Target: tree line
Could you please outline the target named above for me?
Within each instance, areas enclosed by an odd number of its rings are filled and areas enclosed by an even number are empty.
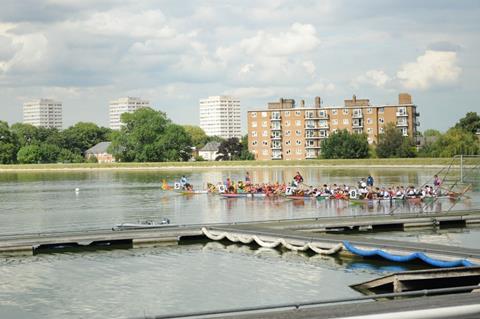
[[[220,142],[219,160],[253,159],[253,155],[248,152],[246,137],[241,140],[235,138],[226,140],[215,136],[207,136],[200,127],[187,125],[183,126],[173,123],[164,112],[154,110],[150,108],[143,108],[131,113],[122,113],[121,120],[124,124],[119,131],[113,131],[109,128],[101,127],[93,123],[80,122],[64,130],[49,128],[36,127],[28,124],[17,123],[10,126],[6,122],[0,121],[0,164],[66,163],[78,163],[97,160],[93,157],[87,160],[84,154],[88,149],[103,141],[111,141],[109,152],[114,155],[117,161],[128,162],[149,162],[182,161],[191,160],[194,149],[200,149],[209,142],[214,141]],[[196,160],[203,160],[197,156]]]
[[[443,134],[437,130],[427,130],[418,136],[423,140],[423,144],[418,149],[412,137],[406,137],[396,128],[394,123],[388,124],[385,128],[384,133],[380,135],[378,144],[373,146],[368,145],[367,134],[356,134],[343,130],[334,133],[322,142],[320,157],[328,159],[353,158],[366,158],[370,157],[389,158],[428,157],[451,157],[462,154],[467,155],[480,155],[480,142],[476,134],[480,129],[480,116],[475,112],[469,112],[452,127]]]

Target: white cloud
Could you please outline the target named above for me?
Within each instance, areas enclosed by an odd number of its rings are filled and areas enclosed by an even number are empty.
[[[258,30],[254,36],[245,37],[229,46],[221,46],[216,49],[215,56],[222,64],[226,70],[234,68],[236,72],[227,73],[232,81],[244,85],[287,85],[292,81],[299,83],[304,83],[310,79],[315,78],[316,66],[314,62],[315,50],[321,42],[316,33],[315,27],[310,24],[293,23],[286,30]]]
[[[397,73],[397,77],[405,88],[410,89],[416,89],[425,90],[433,86],[440,85],[451,84],[456,83],[462,71],[462,70],[457,64],[457,53],[449,51],[437,51],[427,50],[424,55],[418,57],[416,62],[406,63]]]
[[[312,93],[319,94],[323,92],[330,92],[335,90],[335,85],[332,83],[327,83],[320,81],[318,81],[313,83],[306,88],[307,92]]]
[[[250,63],[246,64],[244,64],[240,69],[239,73],[242,74],[247,74],[253,71],[253,70],[255,66],[254,64]]]
[[[276,95],[276,93],[275,89],[270,88],[248,87],[242,87],[238,88],[224,91],[224,94],[234,96],[238,98],[264,98],[271,97]]]
[[[268,56],[282,56],[308,52],[313,50],[319,45],[320,41],[317,37],[315,27],[310,24],[293,23],[288,31],[278,33],[272,32],[260,31],[253,37],[242,40],[240,46],[247,54],[251,55],[256,54],[260,54]]]
[[[311,75],[314,75],[316,70],[316,68],[315,64],[311,61],[310,60],[302,63],[303,67],[304,67],[306,72]]]
[[[358,87],[360,85],[365,84],[375,86],[380,88],[384,88],[386,84],[392,80],[383,70],[370,70],[366,72],[366,73],[355,78],[352,84],[353,84],[354,87]]]
[[[24,35],[12,37],[11,39],[12,43],[12,47],[15,51],[12,58],[1,63],[1,67],[4,72],[8,72],[13,70],[20,71],[26,71],[31,72],[35,70],[42,70],[46,68],[48,48],[48,40],[43,33],[33,33]]]
[[[95,13],[85,21],[80,21],[79,27],[83,27],[87,30],[93,33],[110,36],[126,36],[146,38],[147,37],[171,37],[175,34],[175,30],[167,25],[165,15],[159,10],[150,10],[138,12],[131,12],[130,10],[120,9],[115,9],[108,11]]]

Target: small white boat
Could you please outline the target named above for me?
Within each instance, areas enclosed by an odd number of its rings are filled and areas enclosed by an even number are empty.
[[[152,220],[140,221],[137,223],[128,223],[116,224],[112,229],[113,231],[124,230],[146,229],[170,227],[175,226],[174,224],[170,224],[170,220],[166,218],[165,218],[158,222]]]

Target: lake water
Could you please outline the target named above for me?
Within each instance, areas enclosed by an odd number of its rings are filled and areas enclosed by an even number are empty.
[[[0,264],[0,318],[22,319],[27,318],[119,318],[140,317],[185,312],[268,305],[304,301],[313,301],[361,295],[347,286],[368,280],[386,273],[380,268],[364,267],[360,264],[342,262],[332,258],[316,256],[312,257],[290,252],[283,253],[270,249],[251,250],[248,246],[225,246],[214,242],[204,245],[198,244],[185,246],[108,251],[89,253],[39,255],[32,257],[1,259]]]
[[[387,203],[371,206],[353,205],[340,201],[300,201],[249,199],[225,199],[212,195],[183,196],[170,191],[162,191],[160,188],[163,178],[172,183],[184,174],[196,188],[204,188],[207,182],[223,181],[228,177],[234,180],[242,180],[246,170],[211,169],[190,171],[117,171],[22,173],[0,173],[0,234],[77,230],[86,229],[111,228],[115,223],[134,222],[147,219],[160,220],[164,217],[169,218],[174,224],[189,224],[230,222],[332,216],[341,216],[396,213],[466,209],[480,206],[480,192],[469,192],[470,199],[454,203],[448,200],[440,200],[430,205],[410,205],[406,203],[394,203],[392,207]],[[360,178],[373,174],[377,185],[421,185],[430,179],[437,170],[393,169],[326,169],[305,168],[299,169],[304,176],[306,184],[316,185],[333,183],[355,185]],[[296,169],[261,168],[249,170],[254,182],[288,182],[295,174]],[[80,189],[79,193],[74,192],[76,188]]]
[[[40,255],[29,257],[0,257],[0,318],[117,318],[140,317],[191,311],[200,311],[357,296],[348,286],[403,268],[317,256],[311,257],[304,254],[266,249],[251,250],[248,246],[224,245],[217,243],[209,243],[184,246],[110,251]],[[405,204],[362,206],[335,201],[306,201],[225,199],[212,195],[184,196],[160,190],[162,179],[173,182],[185,174],[196,188],[203,188],[207,182],[218,182],[229,177],[234,180],[242,179],[246,170],[211,169],[188,171],[116,171],[21,173],[0,173],[0,235],[108,228],[117,223],[149,219],[159,220],[166,216],[175,224],[190,224],[333,216],[364,215],[478,208],[480,204],[480,194],[477,190],[469,193],[470,198],[459,202],[439,201],[432,205],[411,205]],[[379,185],[420,185],[428,181],[437,170],[373,169],[309,169],[300,169],[307,184],[356,184],[358,180],[371,174]],[[288,182],[294,176],[296,169],[249,169],[254,182]],[[396,237],[409,236],[399,232]],[[376,234],[388,238],[392,238],[387,234]],[[478,242],[478,235],[470,240]],[[410,236],[409,241],[420,237]]]

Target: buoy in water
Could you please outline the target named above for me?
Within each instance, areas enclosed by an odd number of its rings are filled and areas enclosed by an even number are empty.
[[[79,188],[75,188],[75,192],[77,193],[81,190]]]

